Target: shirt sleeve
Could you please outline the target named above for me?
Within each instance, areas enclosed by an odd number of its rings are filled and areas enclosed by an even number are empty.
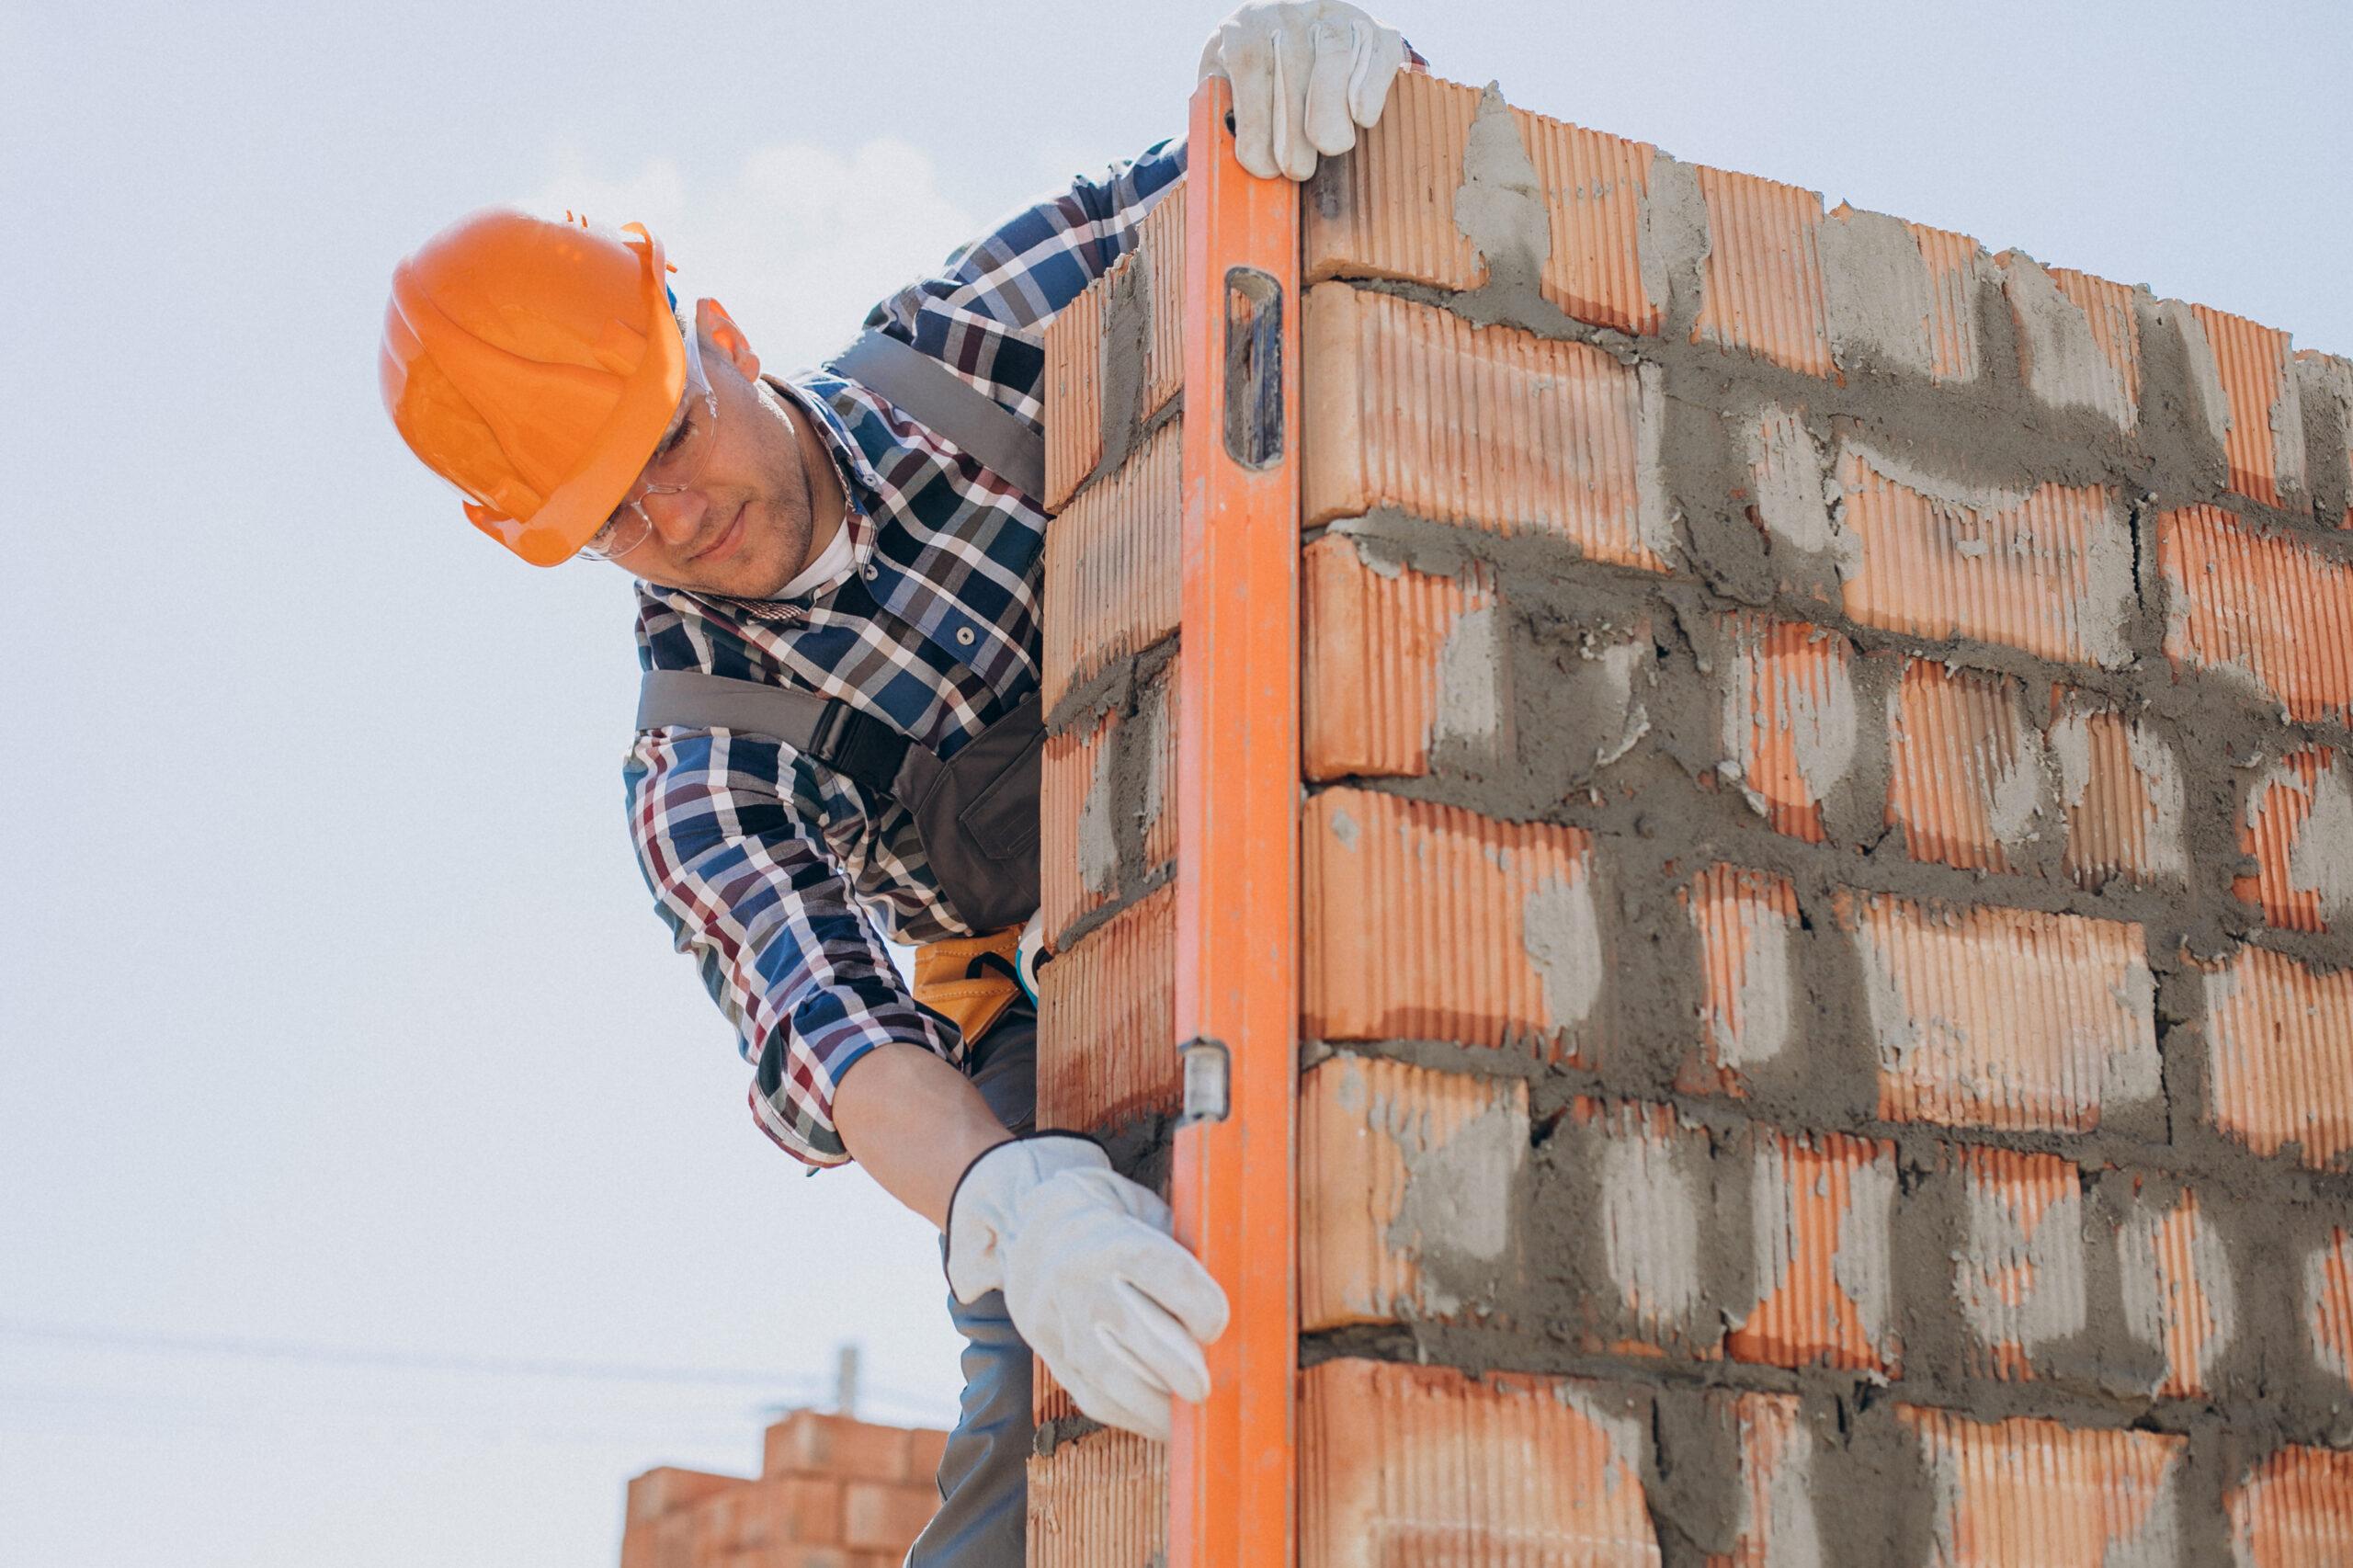
[[[1187,159],[1180,137],[1156,143],[1136,158],[1114,164],[1098,175],[1079,177],[1064,191],[1017,210],[986,233],[953,252],[938,274],[915,282],[878,304],[864,324],[900,337],[940,361],[1034,426],[1042,424],[1043,327],[1126,252],[1143,216],[1181,178]]]
[[[813,824],[865,809],[847,784],[809,767],[774,740],[730,732],[665,728],[638,733],[623,770],[632,836],[642,870],[677,949],[694,956],[708,992],[737,1031],[740,1051],[755,1069],[748,1097],[756,1123],[783,1150],[813,1167],[835,1166],[850,1161],[832,1117],[835,1087],[852,1062],[886,1041],[910,1041],[952,1062],[961,1047],[953,1031],[911,996]]]

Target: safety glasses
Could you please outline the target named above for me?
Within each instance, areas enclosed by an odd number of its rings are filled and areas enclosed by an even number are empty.
[[[581,552],[586,559],[610,561],[634,551],[651,536],[654,524],[643,503],[652,495],[679,494],[695,486],[718,440],[718,400],[704,364],[699,331],[691,324],[684,331],[686,383],[677,409],[635,483]]]

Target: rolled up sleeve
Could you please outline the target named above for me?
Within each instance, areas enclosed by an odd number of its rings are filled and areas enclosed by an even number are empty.
[[[736,1030],[740,1052],[755,1070],[747,1097],[758,1126],[782,1149],[811,1166],[836,1166],[850,1161],[833,1119],[835,1089],[848,1068],[869,1051],[892,1040],[912,1042],[951,1061],[961,1047],[952,1029],[915,1004],[815,826],[829,807],[857,810],[855,802],[826,798],[847,786],[810,767],[776,741],[730,732],[666,728],[638,733],[623,770],[632,838],[642,873],[677,950],[693,956],[708,993]]]

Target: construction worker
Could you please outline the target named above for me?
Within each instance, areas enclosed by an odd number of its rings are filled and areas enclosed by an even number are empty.
[[[535,565],[602,558],[634,575],[644,694],[625,774],[631,830],[658,911],[740,1037],[757,1125],[813,1168],[858,1160],[886,1191],[940,1228],[951,1315],[967,1340],[961,1412],[938,1477],[944,1503],[907,1561],[999,1568],[1022,1562],[1033,1349],[1090,1417],[1157,1438],[1168,1434],[1171,1397],[1207,1397],[1203,1355],[1228,1316],[1222,1290],[1170,1233],[1169,1210],[1083,1135],[1033,1130],[1039,742],[1042,327],[1129,248],[1141,219],[1184,171],[1182,142],[1165,142],[1014,216],[875,308],[854,348],[816,371],[766,377],[752,344],[713,299],[678,308],[655,235],[485,210],[438,233],[396,268],[380,364],[387,410],[415,454],[460,490],[473,525]],[[1399,34],[1338,0],[1245,5],[1211,35],[1200,70],[1231,80],[1238,158],[1255,176],[1302,179],[1375,121],[1409,50]],[[917,946],[912,995],[876,936]]]

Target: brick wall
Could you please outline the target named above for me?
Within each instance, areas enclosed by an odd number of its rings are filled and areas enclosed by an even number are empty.
[[[2353,367],[2254,323],[1563,123],[1461,84],[1404,78],[1381,126],[1303,188],[1299,1517],[1302,1564],[1563,1562],[1691,1566],[2353,1562]],[[1161,1182],[1178,1093],[1171,984],[1183,221],[1181,192],[1154,211],[1140,249],[1049,332],[1047,911],[1061,951],[1043,974],[1040,1120],[1107,1132],[1131,1172]],[[1091,1427],[1040,1378],[1031,1562],[1144,1565],[1165,1536],[1166,1464],[1154,1445]]]
[[[760,1474],[748,1478],[668,1468],[651,1470],[629,1483],[620,1568],[895,1568],[938,1506],[936,1474],[948,1436],[946,1431],[873,1425],[815,1411],[799,1411],[767,1430]]]

